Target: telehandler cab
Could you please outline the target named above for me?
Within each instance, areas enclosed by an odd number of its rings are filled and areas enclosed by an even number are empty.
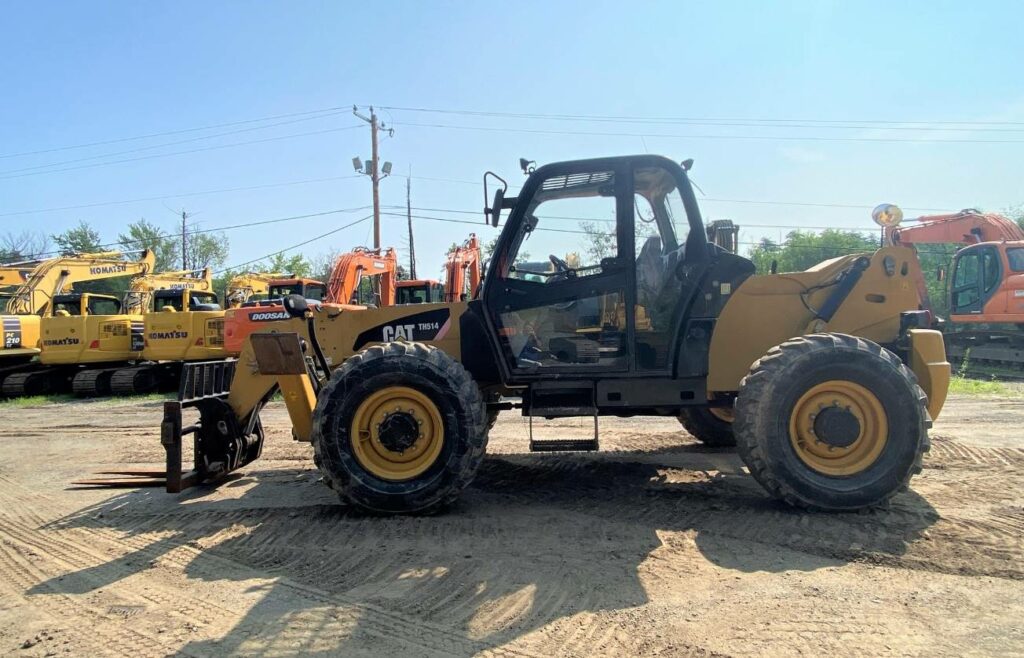
[[[173,492],[200,482],[214,482],[259,456],[264,438],[259,412],[277,390],[282,391],[297,441],[311,441],[317,466],[344,503],[379,513],[432,511],[454,501],[475,476],[485,453],[490,419],[499,409],[518,408],[528,417],[594,417],[593,440],[530,440],[532,451],[596,450],[599,416],[687,415],[696,438],[728,432],[751,474],[774,496],[794,505],[829,510],[852,510],[880,504],[908,485],[929,446],[927,429],[943,405],[950,376],[940,333],[929,328],[913,282],[920,269],[913,250],[889,245],[870,255],[840,256],[804,272],[757,276],[750,261],[709,243],[687,172],[692,161],[680,165],[662,157],[641,155],[556,163],[532,169],[518,197],[506,198],[504,181],[489,172],[484,179],[503,182],[486,212],[493,226],[509,211],[478,295],[469,301],[348,311],[330,303],[311,308],[298,296],[284,300],[292,319],[270,324],[247,338],[238,362],[188,365],[178,401],[166,403],[161,435],[168,456],[167,489]],[[566,218],[587,218],[608,223],[607,251],[592,257],[559,258],[573,249],[573,225]],[[193,437],[195,470],[182,474],[182,437]],[[532,269],[526,251],[550,254],[551,267]],[[198,408],[198,424],[183,426],[182,408]]]

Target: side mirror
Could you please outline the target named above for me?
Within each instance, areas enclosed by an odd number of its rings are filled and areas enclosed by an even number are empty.
[[[283,305],[286,312],[290,316],[294,318],[304,317],[309,308],[307,300],[302,295],[296,294],[290,294],[283,299]]]
[[[504,199],[504,194],[505,190],[499,187],[495,192],[494,198],[490,214],[490,222],[492,227],[497,227],[500,220],[500,216]]]

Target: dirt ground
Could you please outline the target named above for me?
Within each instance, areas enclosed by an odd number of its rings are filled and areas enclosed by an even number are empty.
[[[925,470],[887,511],[833,515],[796,512],[770,501],[731,452],[702,449],[671,419],[603,420],[601,453],[578,455],[529,454],[524,419],[506,411],[492,433],[488,458],[478,478],[452,511],[433,517],[371,518],[343,509],[317,476],[307,445],[293,443],[284,410],[274,406],[265,416],[270,435],[264,458],[223,486],[172,496],[160,490],[73,490],[69,481],[105,467],[159,465],[159,401],[75,402],[24,408],[0,404],[0,654],[15,656],[104,655],[318,655],[375,656],[818,655],[1023,655],[1024,651],[1024,405],[1019,398],[953,398],[935,428]],[[543,427],[541,434],[586,433],[585,422],[562,428]]]

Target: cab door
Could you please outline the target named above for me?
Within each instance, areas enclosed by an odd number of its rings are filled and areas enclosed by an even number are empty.
[[[632,242],[629,230],[632,208],[629,160],[611,159],[548,165],[528,179],[496,249],[482,300],[487,314],[496,329],[503,369],[511,383],[548,378],[588,379],[598,375],[627,372],[631,367],[628,331],[631,312],[622,318],[618,313],[619,308],[630,309],[634,300]]]
[[[982,315],[986,304],[997,291],[1002,277],[1002,269],[998,252],[993,245],[981,245],[966,248],[957,255],[951,285],[951,298],[950,303],[951,315]]]

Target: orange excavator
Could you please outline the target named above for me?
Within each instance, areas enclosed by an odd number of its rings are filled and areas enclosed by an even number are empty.
[[[446,264],[446,274],[445,301],[449,303],[473,299],[477,293],[481,280],[481,255],[479,243],[475,234],[470,234],[469,238],[460,246],[450,252]]]
[[[949,320],[952,325],[946,333],[947,352],[951,361],[969,359],[969,365],[985,365],[1018,370],[1024,369],[1024,244],[1024,230],[1014,221],[1002,215],[968,208],[956,213],[917,217],[912,225],[900,226],[901,212],[893,206],[879,206],[875,215],[889,213],[889,224],[885,230],[887,243],[904,246],[923,244],[967,244],[954,255],[949,278]],[[924,279],[917,283],[919,290],[924,290]],[[997,325],[1014,325],[1007,329],[999,329]],[[930,306],[926,292],[922,299]]]
[[[445,265],[446,283],[442,284],[435,280],[405,280],[397,282],[397,304],[430,303],[465,301],[474,297],[481,282],[481,254],[478,240],[475,234],[470,234],[469,238],[461,245],[449,252]]]
[[[363,277],[379,279],[379,290],[373,294],[377,298],[369,301],[376,306],[390,306],[395,303],[396,291],[397,256],[393,247],[382,251],[360,247],[339,256],[335,261],[327,286],[327,292],[323,302],[342,305],[349,309],[363,308],[359,295]],[[279,297],[272,297],[266,300],[245,303],[239,308],[228,309],[225,314],[224,343],[225,351],[230,354],[239,353],[246,337],[269,322],[289,319]],[[310,301],[320,303],[319,299]]]

